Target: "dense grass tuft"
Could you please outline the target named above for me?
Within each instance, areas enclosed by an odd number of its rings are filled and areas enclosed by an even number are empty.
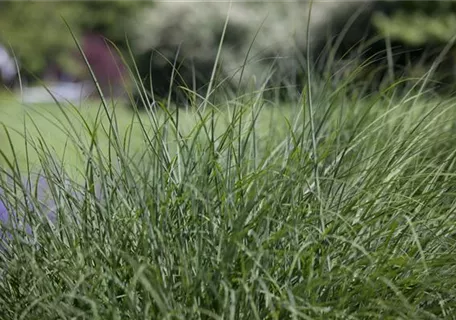
[[[155,112],[129,112],[118,106],[104,105],[90,110],[74,106],[53,106],[52,111],[14,109],[20,121],[3,124],[0,154],[2,159],[0,200],[9,214],[9,221],[3,221],[0,257],[0,319],[356,319],[379,318],[423,319],[452,318],[456,312],[455,198],[456,172],[455,167],[456,121],[455,100],[430,100],[419,94],[396,98],[393,89],[363,99],[343,91],[321,88],[284,107],[267,100],[258,92],[198,111],[198,105],[189,111],[172,108]]]

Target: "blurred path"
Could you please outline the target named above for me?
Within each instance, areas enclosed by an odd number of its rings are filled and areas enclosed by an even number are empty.
[[[77,83],[71,82],[57,82],[47,85],[46,88],[42,86],[32,87],[27,87],[23,88],[22,92],[18,92],[19,97],[23,102],[30,103],[53,103],[56,101],[63,102],[67,101],[76,104],[80,103],[90,97],[94,89],[92,83],[88,82],[81,82]]]

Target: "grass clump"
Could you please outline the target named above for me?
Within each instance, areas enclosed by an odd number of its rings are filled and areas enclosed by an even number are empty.
[[[421,319],[452,318],[456,305],[455,206],[455,117],[454,100],[441,101],[411,94],[403,99],[395,98],[392,90],[366,98],[351,99],[342,91],[321,89],[310,101],[305,97],[281,107],[263,97],[262,92],[243,96],[219,106],[210,106],[204,111],[163,110],[156,113],[142,112],[127,113],[120,107],[106,106],[86,112],[74,106],[55,106],[54,117],[24,117],[16,128],[4,123],[1,153],[3,160],[0,198],[11,218],[1,224],[0,279],[0,318],[5,319],[327,319],[358,319],[381,318]],[[47,136],[49,130],[61,131],[66,141],[57,145]],[[67,163],[67,158],[80,160]]]

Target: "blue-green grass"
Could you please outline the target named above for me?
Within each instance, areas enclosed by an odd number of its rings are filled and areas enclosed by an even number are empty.
[[[76,106],[54,104],[29,106],[5,98],[0,105],[1,122],[4,126],[1,133],[3,201],[32,228],[28,235],[22,227],[7,225],[0,227],[13,236],[3,240],[0,255],[0,319],[432,319],[453,318],[456,311],[456,208],[455,185],[456,105],[454,100],[428,99],[422,94],[399,97],[387,91],[364,98],[354,98],[347,92],[321,89],[309,102],[306,96],[282,106],[255,92],[218,105],[195,105],[189,110],[180,109],[134,112],[121,105],[103,105],[95,101]],[[38,195],[22,183],[31,171],[38,172],[46,179],[56,219],[53,223],[43,218],[49,209],[38,206]],[[313,117],[309,117],[311,101]]]

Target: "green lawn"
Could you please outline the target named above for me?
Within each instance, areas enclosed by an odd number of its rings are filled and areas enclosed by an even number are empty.
[[[67,103],[60,105],[53,103],[36,105],[21,103],[19,98],[5,95],[0,98],[0,123],[3,127],[0,132],[0,150],[9,157],[17,160],[21,169],[26,170],[30,167],[37,168],[41,166],[37,151],[41,152],[40,142],[44,142],[49,152],[63,163],[68,170],[80,168],[85,162],[86,156],[81,150],[82,146],[86,147],[90,144],[93,132],[97,133],[97,145],[104,154],[108,154],[111,139],[109,131],[111,127],[109,117],[115,117],[115,126],[118,131],[121,148],[131,156],[143,150],[146,146],[154,132],[155,116],[159,127],[163,126],[167,115],[160,110],[154,114],[144,112],[136,113],[121,103],[108,101],[108,115],[105,111],[101,101],[91,100],[78,105]],[[300,111],[289,107],[280,109],[273,107],[265,107],[266,111],[259,113],[256,125],[258,138],[270,141],[271,137],[282,139],[286,133],[287,127],[293,121],[294,115]],[[210,113],[198,114],[181,110],[180,115],[179,131],[184,136],[192,137],[195,127]],[[229,123],[229,119],[234,107],[225,110],[216,112],[215,129],[215,135],[219,136],[224,133]],[[253,114],[248,114],[244,116],[243,130],[249,130],[248,123]],[[171,146],[176,139],[170,138],[168,142]],[[14,158],[11,143],[14,148]]]
[[[81,105],[74,105],[67,103],[60,106],[56,104],[41,104],[33,105],[21,103],[18,98],[14,98],[10,96],[6,96],[0,99],[0,123],[4,126],[0,135],[1,150],[10,156],[12,155],[12,149],[5,130],[9,132],[16,156],[21,168],[27,168],[28,162],[33,167],[40,167],[39,159],[33,147],[37,145],[40,140],[45,141],[50,150],[70,168],[81,166],[84,161],[83,155],[77,147],[77,143],[89,144],[91,137],[91,130],[95,128],[96,123],[100,125],[98,138],[101,146],[107,146],[109,139],[107,134],[103,134],[103,127],[109,123],[106,113],[99,114],[101,103],[97,101],[90,101]],[[124,137],[133,125],[133,113],[122,106],[118,106],[116,112],[120,134]],[[131,148],[141,148],[141,143],[136,139],[131,139]],[[28,150],[29,154],[27,157],[25,141],[29,141]],[[131,135],[135,134],[134,128]]]
[[[9,131],[16,154],[12,154],[5,131],[1,132],[2,170],[18,180],[30,170],[41,170],[49,185],[57,221],[52,223],[39,217],[49,214],[49,208],[39,206],[38,196],[19,186],[11,186],[0,180],[6,196],[0,198],[25,219],[33,232],[30,236],[19,227],[12,231],[12,239],[3,242],[0,254],[0,319],[452,319],[456,313],[456,125],[455,100],[437,100],[419,96],[394,97],[388,92],[362,99],[332,91],[315,92],[311,99],[281,106],[255,94],[201,112],[178,110],[136,113],[119,106],[115,108],[115,119],[95,102],[83,106],[59,108],[55,105],[25,106],[5,98],[0,104],[0,120]],[[24,125],[28,132],[26,145],[23,137]]]

